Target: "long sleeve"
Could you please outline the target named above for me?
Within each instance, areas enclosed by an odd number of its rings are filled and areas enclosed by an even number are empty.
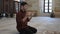
[[[24,23],[23,20],[25,18],[26,14],[25,12],[20,12],[16,14],[16,16],[17,28],[18,30],[23,29],[28,27],[27,24],[29,20],[30,19],[26,19]]]
[[[23,19],[21,13],[17,13],[16,15],[16,19],[17,23],[23,22],[22,19]]]

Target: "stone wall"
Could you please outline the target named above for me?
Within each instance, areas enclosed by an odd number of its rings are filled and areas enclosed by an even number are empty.
[[[39,16],[43,15],[44,16],[46,14],[48,16],[50,16],[49,12],[48,14],[45,13],[43,13],[43,5],[44,1],[43,3],[44,0],[25,0],[27,3],[28,1],[28,3],[30,6],[28,10],[37,10],[37,15],[41,15]],[[60,12],[60,0],[51,0],[53,1],[52,4],[53,9],[51,9],[55,12]]]
[[[60,11],[60,0],[54,0],[54,6],[53,4],[54,8],[55,13],[56,12]]]
[[[54,1],[54,5],[52,6],[54,6],[53,10],[55,15],[55,17],[60,17],[60,0],[52,0]]]
[[[37,16],[41,15],[40,14],[39,4],[39,0],[25,0],[29,5],[28,11],[29,10],[36,10],[37,12]]]

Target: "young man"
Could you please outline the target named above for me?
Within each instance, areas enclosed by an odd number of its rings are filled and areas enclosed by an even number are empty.
[[[21,34],[32,34],[37,32],[37,29],[34,28],[27,25],[27,23],[31,20],[29,19],[32,19],[27,16],[28,14],[26,11],[28,4],[25,2],[21,2],[20,5],[20,10],[16,15],[17,28],[17,29],[20,33]]]

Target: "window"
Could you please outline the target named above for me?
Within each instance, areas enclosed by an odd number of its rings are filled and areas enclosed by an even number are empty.
[[[44,13],[48,13],[52,12],[52,0],[44,0]]]
[[[20,11],[20,1],[26,1],[24,0],[14,0],[16,12]]]

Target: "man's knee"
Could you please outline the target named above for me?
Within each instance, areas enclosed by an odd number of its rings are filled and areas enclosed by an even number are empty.
[[[33,27],[29,27],[30,30],[34,33],[38,32],[37,31],[37,29]]]
[[[38,30],[34,28],[33,30],[35,34],[37,31]]]

